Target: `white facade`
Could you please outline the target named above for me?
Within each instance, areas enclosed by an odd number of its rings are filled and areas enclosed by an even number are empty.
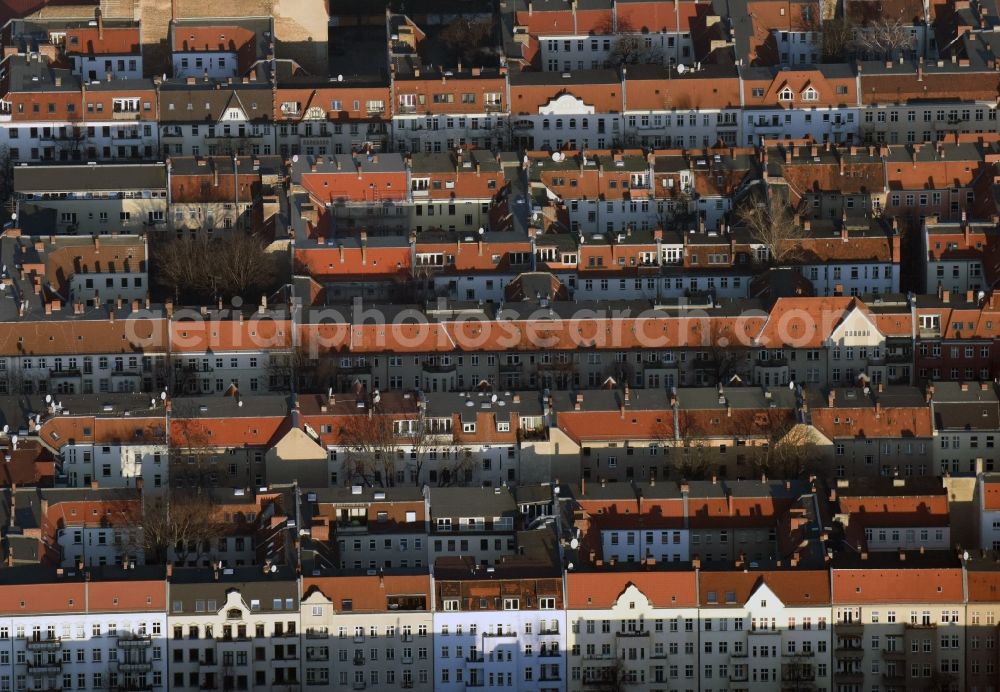
[[[430,651],[434,649],[433,620],[430,610],[395,609],[385,612],[342,612],[342,604],[333,604],[317,589],[302,600],[303,646],[304,650],[303,679],[307,689],[321,686],[325,689],[375,689],[381,685],[428,691],[435,689]]]
[[[813,265],[801,265],[800,270],[803,276],[811,281],[818,296],[833,296],[838,286],[845,295],[890,294],[899,292],[899,272],[895,263],[888,261],[868,263],[828,263]]]
[[[149,160],[155,157],[158,147],[157,127],[155,121],[139,121],[137,110],[134,117],[122,122],[128,111],[122,111],[122,116],[107,121],[91,120],[86,123],[61,121],[6,122],[0,125],[0,145],[6,148],[11,162],[54,162],[111,161],[135,159]],[[148,112],[152,107],[151,102],[144,102],[141,107]],[[130,102],[135,99],[122,99]]]
[[[34,614],[30,616],[0,616],[0,690],[41,689],[128,689],[160,691],[167,690],[166,617],[164,612],[134,612],[100,613],[89,612],[66,614]]]
[[[620,562],[639,562],[654,558],[658,563],[684,561],[690,560],[690,532],[686,529],[659,529],[655,530],[635,529],[614,530],[609,529],[601,531],[602,554],[604,561],[613,560]]]
[[[163,363],[165,356],[152,354],[138,355],[108,355],[28,357],[1,359],[0,393],[17,392],[27,393],[80,394],[150,391],[163,386]]]
[[[629,109],[625,110],[625,143],[629,146],[690,149],[712,147],[720,140],[729,145],[737,145],[744,140],[739,135],[740,109],[689,109],[677,108],[666,111],[644,111]]]
[[[499,112],[499,104],[496,109],[479,113],[431,114],[426,115],[406,114],[404,105],[402,114],[396,113],[391,120],[392,136],[397,152],[446,152],[456,148],[473,147],[481,149],[503,149],[511,145],[506,115]]]
[[[609,609],[571,609],[567,611],[569,690],[589,689],[600,684],[616,686],[615,675],[630,688],[648,690],[691,691],[699,689],[698,671],[698,610],[694,607],[658,608],[635,584],[629,583]]]
[[[220,51],[204,52],[197,52],[191,51],[185,52],[175,51],[172,55],[173,76],[177,78],[196,77],[223,80],[230,77],[238,77],[238,56],[236,52],[224,52]]]
[[[752,593],[745,604],[731,603],[727,593],[714,593],[714,599],[719,607],[702,608],[700,621],[702,646],[702,685],[708,685],[711,678],[743,690],[765,692],[781,687],[781,681],[812,685],[816,689],[831,689],[832,637],[830,605],[811,607],[784,605],[764,581]],[[707,601],[712,605],[713,593],[708,592]]]
[[[143,75],[143,63],[141,55],[123,54],[121,55],[102,55],[96,56],[76,55],[72,56],[73,64],[73,72],[85,80],[91,80],[104,81],[109,72],[113,79],[141,79]]]
[[[757,108],[744,110],[742,134],[739,141],[748,146],[759,146],[762,139],[772,140],[779,139],[800,139],[811,137],[818,142],[844,143],[857,140],[860,121],[860,107],[819,107],[815,108]]]
[[[648,57],[664,64],[688,62],[693,58],[694,48],[690,32],[657,32],[648,33],[624,32],[613,35],[537,35],[543,70],[553,72],[569,72],[573,70],[596,69],[607,67],[618,41],[626,37],[637,39],[641,44],[640,50]]]
[[[782,65],[800,67],[811,65],[818,63],[822,52],[822,32],[806,31],[789,31],[772,29],[771,34],[777,47],[779,60]]]
[[[555,610],[555,598],[551,599],[553,609],[519,610],[518,599],[504,598],[504,610],[459,611],[461,604],[457,598],[452,605],[445,601],[445,611],[434,612],[435,647],[434,654],[435,690],[446,692],[462,692],[469,687],[485,686],[541,692],[561,690],[565,684],[566,614],[564,610]]]
[[[61,449],[62,471],[67,477],[69,487],[91,487],[91,482],[97,482],[101,488],[135,488],[139,478],[143,479],[143,493],[161,494],[168,485],[168,449],[166,444],[88,443],[69,443]]]
[[[169,597],[171,601],[167,624],[172,636],[169,641],[171,690],[226,688],[230,689],[282,691],[299,688],[301,659],[299,626],[300,612],[295,581],[269,582],[255,576],[256,581],[242,585],[255,594],[244,596],[235,584],[231,587],[219,582],[171,584]],[[233,579],[232,570],[224,570],[223,579]]]

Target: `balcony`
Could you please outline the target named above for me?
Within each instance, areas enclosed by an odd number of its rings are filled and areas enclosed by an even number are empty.
[[[27,647],[29,651],[55,651],[60,649],[62,643],[61,638],[32,638],[27,641]]]
[[[774,628],[776,629],[754,629],[749,632],[749,636],[780,636],[782,632],[780,629]]]
[[[310,639],[324,639],[329,638],[329,631],[325,628],[307,628],[306,633],[306,637]]]
[[[747,669],[740,671],[734,671],[730,673],[729,678],[729,682],[747,682],[749,678]]]
[[[900,684],[905,683],[905,676],[903,672],[898,670],[893,671],[886,671],[881,675],[884,681],[890,684]]]
[[[556,648],[551,648],[547,649],[540,650],[539,655],[541,657],[553,658],[554,657],[559,657],[562,655],[562,651]]]
[[[124,648],[143,648],[151,646],[152,641],[150,635],[136,635],[124,635],[118,637],[118,646]]]
[[[399,104],[397,107],[396,112],[400,114],[413,114],[417,112],[417,106],[408,104]]]
[[[127,662],[118,662],[118,670],[123,673],[134,673],[138,674],[143,673],[149,673],[152,669],[152,662]]]
[[[354,690],[362,690],[366,689],[366,683],[364,682],[354,682],[352,686],[353,691]]]
[[[62,669],[62,665],[61,662],[37,662],[35,663],[29,662],[27,668],[29,674],[36,675],[56,675],[60,673]]]
[[[471,663],[484,663],[485,660],[483,654],[479,653],[475,654],[470,654],[465,657],[465,661]]]
[[[864,682],[864,673],[858,669],[853,671],[834,671],[834,682],[840,684],[859,684]]]
[[[785,651],[782,654],[783,657],[794,658],[811,658],[815,656],[815,652],[812,650],[798,650],[793,652]]]
[[[423,374],[447,374],[454,373],[457,367],[455,363],[445,364],[434,364],[426,363],[422,365]]]
[[[936,629],[938,625],[932,622],[916,623],[905,623],[905,629],[921,630],[925,630]]]
[[[512,630],[506,631],[487,631],[482,634],[483,637],[492,638],[499,638],[504,637],[511,638],[515,638],[518,636],[516,632]]]
[[[851,637],[849,638],[842,638],[835,647],[835,652],[839,654],[844,653],[863,653],[862,641],[860,637]]]
[[[834,628],[836,633],[846,635],[853,634],[859,636],[864,633],[864,624],[859,621],[851,621],[847,622],[835,623]]]
[[[647,630],[640,631],[622,631],[616,632],[616,637],[627,638],[648,637],[651,633]]]
[[[905,659],[906,653],[904,650],[900,649],[882,649],[882,657],[892,660],[901,660]]]
[[[114,111],[112,114],[112,120],[133,121],[140,120],[140,111],[125,111]]]
[[[361,666],[365,665],[365,657],[363,656],[355,656],[353,659],[353,665],[357,666]]]

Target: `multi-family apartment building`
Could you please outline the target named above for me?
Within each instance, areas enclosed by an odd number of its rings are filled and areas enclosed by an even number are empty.
[[[903,689],[930,683],[950,689],[965,689],[966,640],[963,634],[966,623],[965,592],[961,563],[952,552],[893,551],[856,553],[852,551],[835,558],[831,566],[834,652],[833,681],[835,689],[856,689],[878,685],[884,689]]]
[[[445,637],[434,631],[433,611],[435,606],[431,579],[426,572],[398,570],[394,572],[364,573],[350,570],[329,575],[305,577],[302,584],[302,622],[304,683],[307,688],[316,685],[338,689],[366,689],[386,685],[398,686],[403,689],[431,690],[437,688],[434,676],[434,652]],[[455,653],[460,664],[464,657]]]
[[[166,605],[167,587],[162,567],[119,567],[57,568],[37,566],[9,567],[3,570],[0,621],[0,640],[3,644],[0,684],[12,689],[88,689],[165,690],[170,688],[167,672],[168,656]]]
[[[299,686],[301,664],[299,583],[290,567],[264,566],[232,568],[181,568],[169,571],[167,578],[169,605],[166,622],[169,639],[167,645],[171,689],[204,689],[218,686],[234,689],[282,689]]]
[[[476,564],[471,558],[442,558],[434,564],[435,689],[452,690],[468,686],[504,686],[532,690],[559,690],[565,687],[567,630],[564,587],[558,572],[550,567],[549,556],[528,551],[523,555],[489,566]],[[535,567],[529,577],[524,573],[527,566]]]

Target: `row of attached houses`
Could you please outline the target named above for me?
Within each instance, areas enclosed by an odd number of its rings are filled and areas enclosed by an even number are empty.
[[[2,630],[10,644],[9,661],[0,677],[9,684],[70,686],[80,689],[138,685],[145,689],[201,689],[225,686],[235,689],[363,689],[388,683],[408,689],[456,689],[471,684],[537,690],[581,690],[614,683],[646,690],[745,689],[800,689],[807,685],[837,690],[933,685],[940,690],[987,689],[995,677],[995,570],[978,558],[961,561],[941,550],[837,557],[827,567],[726,570],[640,567],[621,569],[582,567],[561,573],[527,556],[491,570],[457,562],[442,562],[434,574],[325,574],[297,577],[288,569],[209,569],[115,568],[56,571],[29,567],[4,570]]]

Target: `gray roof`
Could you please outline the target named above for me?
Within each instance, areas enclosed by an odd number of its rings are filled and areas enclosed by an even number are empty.
[[[18,193],[45,192],[147,190],[164,190],[166,186],[166,169],[163,163],[134,164],[21,165],[14,168],[14,186]]]
[[[248,607],[252,607],[254,601],[259,601],[259,612],[297,614],[299,606],[297,581],[291,567],[276,567],[274,572],[264,573],[263,567],[245,567],[229,568],[217,571],[200,568],[176,568],[170,578],[170,613],[194,613],[199,602],[204,606],[208,600],[215,600],[218,610],[224,606],[228,592],[237,590]],[[292,608],[286,607],[286,599],[292,599]],[[275,607],[275,599],[280,599],[280,607]]]
[[[455,518],[464,517],[481,517],[512,516],[516,515],[516,505],[513,496],[507,488],[442,487],[428,489],[431,513],[434,518],[449,517]]]
[[[245,84],[229,84],[225,82],[169,80],[160,86],[160,118],[163,123],[184,122],[218,124],[229,107],[241,108],[248,121],[269,122],[273,119],[273,94],[269,84],[256,82]]]

